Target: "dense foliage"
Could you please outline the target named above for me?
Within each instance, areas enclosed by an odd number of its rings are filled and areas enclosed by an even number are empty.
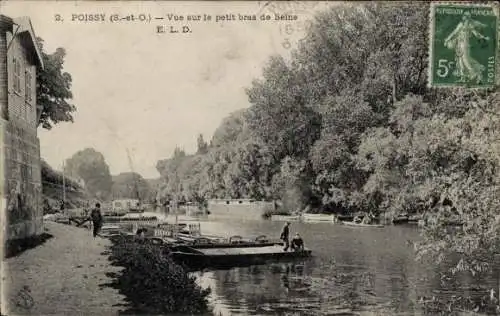
[[[115,281],[115,285],[127,298],[131,305],[128,311],[133,314],[146,314],[153,315],[178,314],[189,315],[205,313],[208,309],[207,300],[210,290],[201,289],[196,283],[194,277],[189,276],[183,268],[172,261],[168,255],[166,249],[139,242],[132,242],[118,238],[113,242],[111,259],[113,264],[125,267]]]
[[[272,56],[263,72],[263,77],[253,82],[247,92],[251,107],[228,116],[216,131],[206,153],[177,156],[158,162],[158,169],[164,180],[165,195],[177,192],[187,198],[226,198],[281,199],[294,197],[297,201],[287,206],[296,209],[309,204],[314,207],[321,206],[322,211],[342,211],[368,208],[381,199],[378,192],[369,192],[372,171],[358,159],[358,150],[363,141],[368,139],[372,128],[389,126],[397,115],[406,115],[397,109],[402,100],[412,101],[416,107],[428,92],[426,88],[427,10],[426,6],[365,4],[361,5],[336,7],[318,15],[310,30],[289,61],[279,56]]]
[[[65,207],[68,208],[79,207],[85,204],[86,195],[84,189],[77,183],[69,179],[63,180],[63,176],[61,172],[55,170],[46,162],[42,158],[41,163],[41,175],[42,183],[43,203],[44,213],[50,213],[60,209],[63,196],[63,188],[65,183],[66,188],[65,192],[66,198],[66,203]]]
[[[429,4],[391,3],[358,3],[354,5],[336,6],[317,15],[308,33],[289,60],[274,55],[263,71],[263,77],[255,81],[247,91],[251,107],[227,117],[215,133],[207,153],[190,155],[176,153],[172,158],[158,162],[157,167],[164,181],[164,194],[174,192],[189,198],[226,198],[282,199],[290,212],[308,205],[319,211],[343,212],[374,210],[387,215],[403,213],[425,213],[433,221],[424,229],[424,240],[416,247],[420,256],[452,265],[449,273],[485,274],[491,272],[494,253],[500,253],[500,238],[499,178],[500,166],[499,137],[500,93],[493,91],[481,92],[463,89],[427,89],[428,37]],[[450,218],[467,223],[453,232],[442,223]]]
[[[109,198],[111,194],[112,184],[112,178],[107,164],[103,155],[92,148],[86,148],[76,153],[65,162],[65,172],[67,176],[81,178],[84,182],[86,191],[93,197],[101,200],[105,200]]]
[[[141,175],[134,172],[125,172],[112,177],[113,182],[111,191],[113,199],[128,199],[126,198],[135,199],[139,199],[143,201],[148,200],[154,199],[152,189],[149,184]]]
[[[64,57],[66,56],[66,52],[64,48],[57,48],[55,52],[51,54],[47,54],[42,47],[44,42],[41,38],[37,38],[38,44],[40,48],[45,68],[37,73],[37,105],[41,107],[38,124],[46,129],[50,129],[56,124],[60,122],[73,122],[73,114],[76,110],[75,106],[69,102],[73,97],[71,90],[72,78],[70,74],[63,71]]]
[[[48,54],[44,49],[44,41],[40,38],[36,38],[41,52],[44,65],[44,69],[37,72],[37,86],[36,88],[37,104],[41,109],[37,109],[38,125],[46,129],[50,129],[56,124],[60,122],[73,122],[73,118],[72,113],[76,111],[76,107],[68,101],[73,97],[71,90],[72,79],[70,74],[63,71],[64,59],[66,52],[64,48],[58,48],[53,54]],[[57,172],[42,159],[41,164],[41,170],[44,213],[51,212],[60,207],[60,202],[63,197],[63,177],[61,173]],[[76,207],[81,205],[82,201],[85,197],[85,194],[79,185],[68,179],[66,182],[66,207]]]

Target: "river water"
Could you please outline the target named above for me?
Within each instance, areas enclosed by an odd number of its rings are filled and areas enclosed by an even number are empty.
[[[309,249],[313,250],[313,258],[292,262],[237,268],[226,270],[207,270],[195,273],[202,287],[210,287],[212,291],[210,299],[216,315],[421,315],[421,308],[418,302],[420,297],[436,295],[442,291],[435,266],[417,263],[411,242],[419,240],[418,228],[410,226],[387,226],[383,228],[370,228],[348,227],[331,223],[309,223],[291,222],[290,234],[300,233]],[[266,235],[272,238],[277,238],[284,223],[264,220],[243,220],[223,218],[211,218],[200,221],[202,233],[229,236],[235,235],[248,236]]]

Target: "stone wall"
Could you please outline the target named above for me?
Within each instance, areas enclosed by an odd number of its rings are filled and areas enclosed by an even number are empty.
[[[38,139],[32,130],[24,128],[10,121],[0,120],[0,124],[2,131],[2,139],[0,151],[2,154],[3,168],[3,207],[5,219],[4,235],[8,240],[21,239],[42,233],[43,231],[43,221],[42,196],[39,143]]]

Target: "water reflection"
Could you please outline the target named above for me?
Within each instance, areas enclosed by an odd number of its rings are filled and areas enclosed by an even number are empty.
[[[390,226],[383,229],[364,229],[345,227],[328,223],[315,224],[303,223],[291,223],[291,235],[298,231],[304,239],[307,247],[313,250],[313,258],[298,261],[203,272],[198,274],[201,283],[212,288],[212,303],[222,315],[423,315],[419,299],[424,296],[443,295],[452,296],[459,288],[464,289],[471,280],[457,279],[457,286],[451,288],[442,284],[435,266],[418,264],[409,242],[419,239],[417,228]],[[277,238],[283,223],[268,221],[223,220],[211,218],[202,222],[202,232],[208,234],[254,236],[262,234]]]

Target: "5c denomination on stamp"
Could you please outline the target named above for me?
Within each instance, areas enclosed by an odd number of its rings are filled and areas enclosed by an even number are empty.
[[[430,26],[429,87],[453,87],[486,88],[494,86],[497,80],[498,36],[498,6],[490,5],[459,3],[432,3],[431,8]]]

